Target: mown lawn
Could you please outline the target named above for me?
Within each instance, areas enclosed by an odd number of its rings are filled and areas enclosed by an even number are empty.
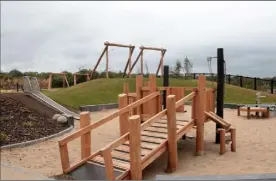
[[[79,109],[79,106],[86,105],[100,104],[107,103],[113,103],[117,102],[118,94],[122,93],[123,89],[123,83],[128,82],[130,87],[130,91],[134,92],[135,88],[135,78],[125,79],[116,79],[98,79],[73,86],[69,88],[59,89],[49,91],[44,89],[42,92],[57,102],[72,108]],[[238,87],[226,84],[225,93],[225,103],[244,103],[248,104],[251,103],[255,103],[256,91]],[[170,79],[170,86],[197,87],[197,80]],[[276,103],[276,95],[272,95],[268,93],[261,93],[267,97],[261,99],[263,103]],[[216,87],[216,83],[207,82],[207,87]],[[158,85],[161,86],[162,84],[161,79],[158,79]]]

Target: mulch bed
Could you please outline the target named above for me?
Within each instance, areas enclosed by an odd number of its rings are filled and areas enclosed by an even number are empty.
[[[52,116],[57,112],[51,109],[37,101],[23,94],[0,94],[0,141],[0,146],[23,142],[32,140],[48,136],[59,132],[69,127],[69,124],[61,124],[56,121],[52,120]]]

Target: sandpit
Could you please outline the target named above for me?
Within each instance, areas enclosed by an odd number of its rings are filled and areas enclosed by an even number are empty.
[[[232,109],[224,109],[224,119],[234,125],[237,129],[237,153],[230,152],[230,145],[227,145],[227,152],[223,155],[219,155],[219,145],[214,144],[215,130],[215,125],[212,121],[205,124],[205,156],[194,156],[195,146],[195,140],[192,138],[188,138],[179,142],[178,147],[178,152],[179,164],[177,170],[172,175],[182,176],[207,175],[211,175],[218,174],[222,175],[229,174],[242,174],[265,173],[276,173],[276,133],[276,118],[262,119],[257,119],[253,118],[249,120],[244,116],[237,116],[236,110]],[[15,148],[11,150],[5,150],[1,151],[1,155],[2,161],[17,166],[21,166],[27,169],[49,177],[58,174],[62,174],[58,146],[57,142],[61,137],[40,143],[23,148]],[[97,129],[92,132],[92,151],[95,151],[118,138],[119,134],[118,118],[114,120]],[[143,175],[143,179],[155,179],[156,174],[165,174],[164,169],[166,166],[166,154],[164,154],[144,170]],[[80,140],[76,139],[68,144],[70,161],[74,162],[80,160]],[[94,112],[90,114],[93,122],[117,110],[108,110],[100,112]],[[187,113],[181,113],[176,117],[185,117],[190,115],[190,106],[185,106]],[[79,129],[79,122],[75,121],[75,129]],[[195,136],[195,132],[191,132],[188,136]],[[3,178],[0,179],[9,179]]]

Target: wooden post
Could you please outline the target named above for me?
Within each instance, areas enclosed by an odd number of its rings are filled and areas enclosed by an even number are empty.
[[[192,103],[192,110],[191,108],[192,114],[191,113],[192,117],[191,115],[192,119],[196,119],[196,112],[197,104],[196,106],[197,100],[196,102],[197,97],[196,98],[197,95],[198,90],[197,92],[196,90],[196,95],[194,98],[193,96]]]
[[[141,99],[142,97],[142,92],[143,80],[143,76],[141,75],[137,75],[136,78],[136,90],[137,100]],[[144,105],[141,105],[137,107],[137,113],[138,115],[142,114],[142,109],[143,111],[142,106]]]
[[[154,74],[150,74],[149,77],[149,94],[156,92],[157,88],[156,81],[156,76]],[[155,97],[155,98],[149,101],[148,102],[149,113],[151,116],[155,115],[157,109],[156,104],[156,99],[159,97]]]
[[[66,173],[63,171],[67,170],[70,166],[69,159],[68,149],[67,144],[61,145],[59,141],[59,147],[61,162],[63,173]]]
[[[138,115],[134,115],[129,118],[129,136],[130,156],[130,179],[133,180],[142,180],[142,171],[141,152],[141,117]]]
[[[119,115],[119,120],[120,134],[121,136],[127,133],[128,131],[128,120],[129,112],[125,112],[125,113]],[[119,94],[118,98],[119,108],[120,109],[121,109],[127,106],[127,95],[125,94]]]
[[[167,117],[168,119],[167,124],[168,130],[167,128],[168,140],[168,163],[167,167],[166,172],[171,173],[175,171],[177,167],[177,159],[178,161],[177,154],[177,136],[176,131],[177,133],[176,118],[176,110],[175,106],[176,100],[176,96],[174,95],[169,95],[167,98]]]
[[[247,107],[247,119],[250,119],[250,107]]]
[[[74,85],[78,84],[77,83],[76,78],[76,74],[74,74]]]
[[[237,106],[237,115],[240,116],[240,106]]]
[[[204,115],[205,105],[204,103],[205,99],[205,93],[206,77],[202,75],[201,74],[198,78],[198,89],[197,100],[196,107],[197,105],[196,114],[197,114],[196,119],[197,130],[196,131],[196,154],[199,155],[204,155],[204,131],[205,113]]]
[[[108,63],[109,64],[108,50],[108,46],[107,45],[106,54],[106,78],[109,78],[108,71],[109,67]]]
[[[48,89],[51,89],[52,87],[52,73],[50,73],[48,81]]]
[[[236,152],[236,128],[230,128],[231,140],[232,144],[231,142],[231,150],[232,152]]]
[[[143,75],[143,48],[141,51],[140,61],[141,63],[141,71],[140,69],[141,72],[142,77]]]
[[[102,157],[103,155],[105,169],[106,177],[107,180],[115,180],[114,172],[113,163],[111,152],[111,150],[107,149],[103,151],[102,152]]]
[[[131,71],[131,59],[133,50],[131,50],[135,48],[130,47],[129,50],[129,56],[128,61],[129,67],[129,71]]]
[[[128,83],[124,83],[123,86],[123,92],[124,94],[128,94],[129,92],[129,84]]]
[[[224,129],[220,129],[222,128],[218,129],[220,136],[220,154],[224,154],[225,152],[225,136],[226,130]]]
[[[91,155],[91,132],[89,132],[81,136],[81,158],[83,159]],[[88,112],[81,112],[80,115],[80,129],[81,129],[89,125],[90,125],[90,113]]]
[[[240,76],[240,87],[243,87],[243,78],[244,77]]]
[[[257,90],[257,79],[258,78],[254,77],[254,90]]]

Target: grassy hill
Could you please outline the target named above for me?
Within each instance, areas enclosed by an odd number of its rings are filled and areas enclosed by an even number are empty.
[[[59,103],[76,109],[83,105],[88,105],[108,103],[113,103],[117,102],[118,94],[122,93],[123,89],[123,83],[127,82],[130,86],[130,91],[134,93],[135,87],[135,77],[130,79],[98,79],[80,84],[69,88],[52,90],[51,91],[43,90],[43,93]],[[230,85],[226,85],[225,94],[225,103],[255,103],[256,91],[242,88]],[[170,86],[197,87],[197,80],[170,79]],[[262,99],[262,102],[271,103],[276,102],[276,95],[272,95],[267,93],[263,93],[266,97]],[[207,82],[207,87],[212,87],[212,82]],[[161,79],[158,79],[158,85],[161,86],[162,84]],[[216,85],[214,82],[213,86],[216,87]]]

